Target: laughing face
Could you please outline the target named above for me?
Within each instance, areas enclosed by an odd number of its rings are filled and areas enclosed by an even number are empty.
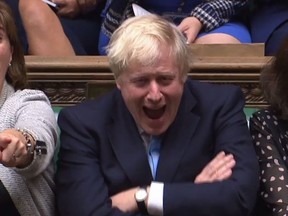
[[[163,47],[160,57],[154,66],[145,66],[133,65],[119,76],[117,80],[117,86],[121,91],[125,103],[137,124],[147,133],[151,135],[159,135],[165,132],[174,120],[178,109],[183,91],[184,83],[182,77],[180,77],[180,72],[178,67],[176,66],[174,58],[171,56],[168,48]]]

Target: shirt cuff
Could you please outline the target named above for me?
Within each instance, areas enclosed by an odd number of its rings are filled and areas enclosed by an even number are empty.
[[[158,182],[152,182],[150,186],[149,195],[148,197],[147,208],[149,214],[152,215],[162,216],[163,214],[163,199],[164,183]]]

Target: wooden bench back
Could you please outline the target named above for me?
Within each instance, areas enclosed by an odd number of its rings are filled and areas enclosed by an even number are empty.
[[[107,57],[103,56],[89,56],[57,57],[26,56],[25,58],[28,70],[28,77],[32,88],[41,89],[47,94],[53,105],[64,106],[76,104],[88,99],[97,97],[105,93],[115,86],[114,77],[110,70]],[[262,68],[273,57],[265,57],[262,52],[263,50],[263,45],[255,44],[250,45],[210,45],[194,46],[195,57],[191,60],[191,70],[188,77],[205,82],[225,84],[234,84],[240,86],[246,98],[246,103],[247,107],[262,107],[267,105],[262,96],[261,90],[259,86],[259,75]],[[218,54],[208,55],[211,50],[220,50],[225,48],[227,50]],[[237,54],[232,55],[233,49]]]

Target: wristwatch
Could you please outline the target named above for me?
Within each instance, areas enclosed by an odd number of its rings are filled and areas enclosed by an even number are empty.
[[[142,214],[147,215],[148,215],[148,212],[145,204],[145,200],[146,200],[148,196],[147,189],[146,189],[147,187],[142,186],[136,191],[135,195],[135,199],[139,210]]]

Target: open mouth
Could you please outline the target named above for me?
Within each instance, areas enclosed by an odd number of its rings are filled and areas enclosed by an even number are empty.
[[[152,109],[145,107],[143,108],[144,112],[147,116],[148,118],[153,119],[158,119],[162,117],[165,111],[166,107],[166,106],[161,107],[163,108],[157,109]]]

